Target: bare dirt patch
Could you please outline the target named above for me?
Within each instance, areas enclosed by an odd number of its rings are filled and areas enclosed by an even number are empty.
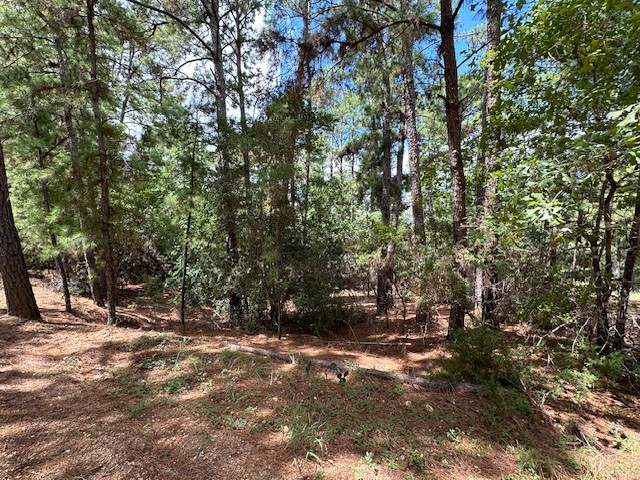
[[[269,334],[251,336],[218,327],[207,310],[191,310],[186,328],[182,330],[166,298],[146,299],[140,287],[128,289],[121,298],[121,312],[132,328],[103,326],[104,312],[83,298],[74,298],[75,314],[65,314],[61,296],[43,280],[33,280],[44,323],[27,323],[5,315],[0,318],[0,478],[7,479],[291,479],[431,479],[639,478],[640,426],[637,397],[619,392],[592,392],[578,402],[572,396],[560,397],[545,407],[553,426],[536,414],[514,414],[489,424],[485,405],[477,395],[423,390],[354,374],[343,384],[328,370],[267,359],[225,350],[226,341],[384,370],[429,376],[449,353],[444,342],[446,309],[426,331],[408,331],[408,321],[399,314],[374,322],[355,324],[327,338],[296,334],[286,335],[281,341]],[[361,312],[371,308],[372,299],[354,296],[353,303]],[[358,345],[363,341],[409,345]]]

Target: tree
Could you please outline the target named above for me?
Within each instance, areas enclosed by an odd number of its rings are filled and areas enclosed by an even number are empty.
[[[99,164],[100,206],[101,253],[106,276],[107,304],[107,323],[115,325],[117,321],[116,313],[117,293],[117,282],[111,221],[112,215],[112,209],[110,201],[111,164],[104,132],[104,123],[100,101],[101,82],[98,77],[97,43],[94,23],[95,11],[95,0],[86,0],[86,7],[90,69],[89,90],[95,130],[97,138]]]
[[[482,220],[484,268],[480,269],[478,278],[480,285],[482,316],[482,321],[496,327],[500,324],[496,315],[498,274],[495,259],[497,245],[494,235],[488,224],[493,216],[497,182],[495,177],[496,161],[499,154],[500,132],[498,126],[492,131],[488,131],[488,126],[494,109],[499,100],[496,87],[497,81],[497,72],[493,65],[493,57],[499,45],[501,32],[503,4],[502,0],[487,0],[487,48],[485,74],[485,89],[483,101],[483,133],[486,144],[481,154],[484,183],[480,201],[483,207]]]
[[[465,286],[466,270],[465,251],[467,243],[466,185],[462,147],[461,103],[459,98],[458,69],[454,36],[455,30],[455,21],[463,2],[460,0],[454,10],[451,0],[440,0],[441,22],[439,28],[441,39],[440,49],[442,54],[444,66],[445,94],[444,98],[447,129],[449,163],[451,176],[453,224],[453,273],[451,299],[451,307],[449,321],[449,335],[463,328],[466,309],[466,295]]]
[[[604,350],[610,348],[609,303],[616,286],[614,271],[616,237],[633,215],[633,201],[621,201],[634,198],[638,187],[635,170],[637,143],[633,136],[618,137],[616,115],[627,110],[630,124],[636,120],[632,111],[638,97],[638,70],[631,65],[640,37],[637,20],[621,2],[589,2],[578,0],[561,4],[537,3],[500,43],[495,65],[500,69],[502,90],[499,111],[493,118],[508,136],[509,157],[518,161],[503,169],[502,184],[507,188],[514,179],[518,183],[519,197],[525,204],[521,212],[530,222],[526,229],[538,237],[538,244],[545,262],[544,269],[551,274],[567,272],[561,260],[563,246],[572,245],[574,252],[575,275],[590,278],[586,285],[576,282],[575,289],[589,300],[584,312],[588,319],[584,325],[591,339]]]
[[[10,199],[9,188],[6,172],[4,152],[2,142],[0,142],[0,271],[3,282],[8,314],[31,320],[40,320],[41,318],[29,279],[27,268],[24,258],[20,241],[14,222]]]
[[[425,234],[423,197],[422,191],[419,162],[417,119],[416,90],[414,77],[415,73],[413,55],[415,33],[410,25],[402,36],[403,76],[404,88],[405,128],[408,146],[408,156],[410,171],[410,187],[414,234],[418,244],[424,245],[426,241]],[[408,13],[410,5],[408,0],[403,0],[403,10]]]

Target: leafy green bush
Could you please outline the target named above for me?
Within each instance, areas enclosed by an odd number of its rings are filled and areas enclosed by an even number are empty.
[[[503,332],[481,326],[471,330],[461,331],[456,334],[450,346],[453,355],[442,363],[442,377],[455,382],[467,381],[483,385],[492,383],[507,387],[519,387],[524,368],[524,364],[517,357]]]
[[[596,356],[587,360],[586,365],[603,383],[620,383],[628,382],[632,387],[636,388],[640,387],[640,359],[634,356],[632,352],[624,351],[625,352],[617,351],[606,355]]]

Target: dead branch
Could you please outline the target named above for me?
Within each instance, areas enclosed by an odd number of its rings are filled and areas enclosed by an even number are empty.
[[[422,377],[400,373],[383,371],[372,369],[353,367],[342,363],[326,360],[312,358],[299,355],[290,355],[259,348],[227,343],[226,348],[233,351],[239,351],[276,359],[290,363],[305,363],[325,368],[336,369],[343,371],[355,372],[362,375],[366,375],[374,377],[422,387],[426,389],[447,392],[454,392],[461,393],[466,392],[477,393],[482,389],[480,385],[465,383],[456,384],[445,381],[432,380]]]
[[[411,346],[412,344],[408,342],[380,342],[362,341],[364,342],[356,341],[343,341],[340,340],[336,341],[330,341],[332,342],[326,341],[327,344],[335,343],[355,345],[372,346],[403,346],[401,347]]]

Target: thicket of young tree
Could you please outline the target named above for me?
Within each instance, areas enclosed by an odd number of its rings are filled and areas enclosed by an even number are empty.
[[[640,207],[639,133],[640,13],[636,0],[518,1],[326,0],[179,0],[7,0],[0,7],[0,141],[10,183],[13,214],[29,266],[56,266],[70,311],[69,290],[83,290],[106,308],[109,323],[117,323],[117,285],[132,281],[174,290],[183,318],[185,305],[209,305],[245,329],[304,327],[321,331],[341,321],[338,289],[374,287],[381,316],[390,308],[395,292],[417,301],[418,321],[425,321],[436,302],[451,304],[450,334],[464,327],[466,313],[497,328],[505,322],[528,321],[546,330],[565,324],[606,350],[623,348],[629,295],[637,284]],[[5,291],[11,290],[15,252],[5,244],[10,221],[3,202],[1,259]]]

